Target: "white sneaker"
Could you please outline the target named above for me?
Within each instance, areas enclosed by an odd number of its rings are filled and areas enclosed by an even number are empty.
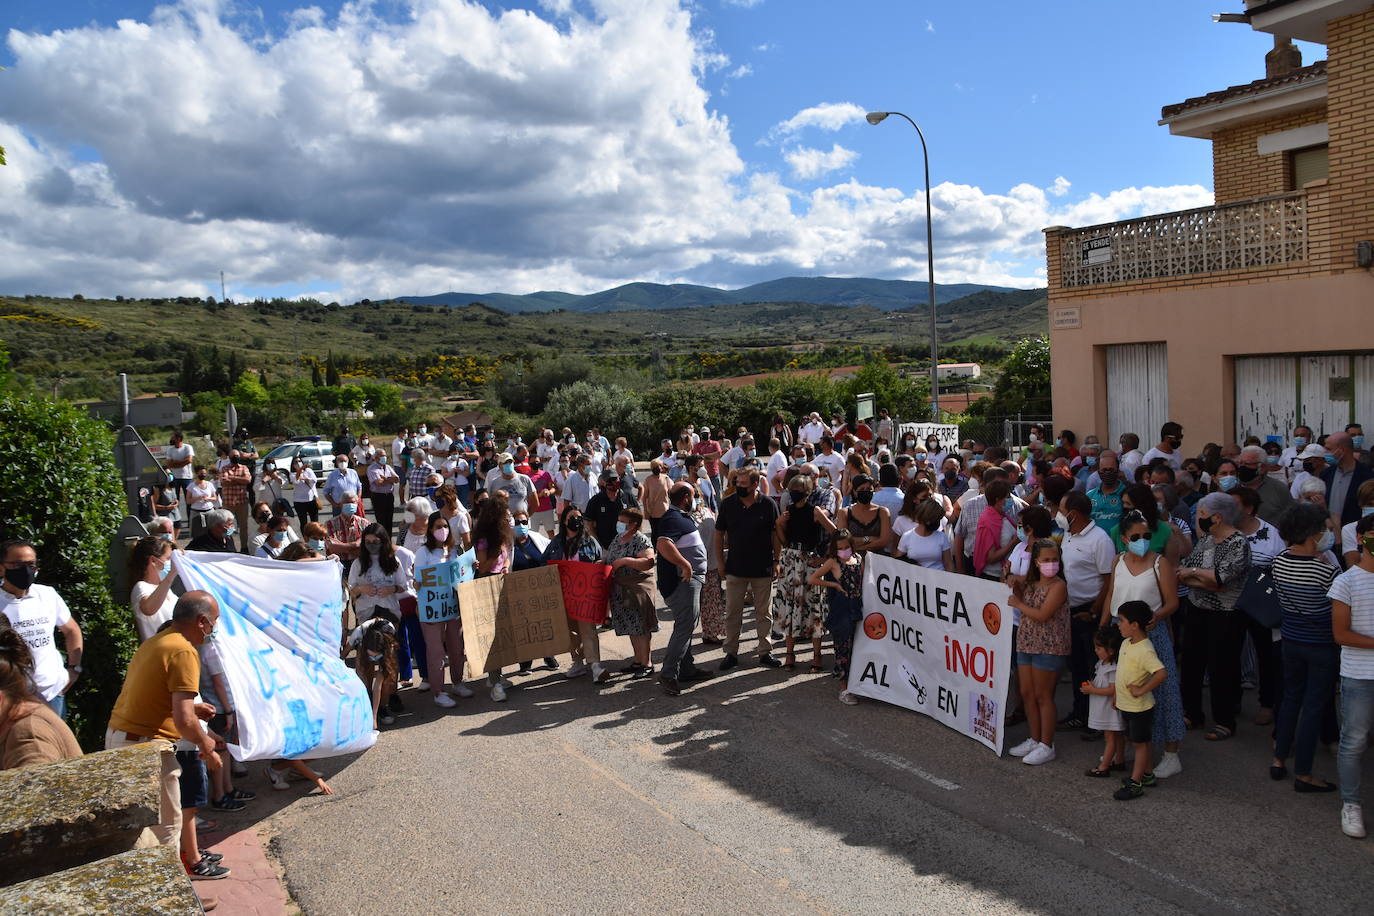
[[[1363,838],[1367,836],[1362,814],[1362,805],[1354,803],[1345,803],[1342,808],[1341,817],[1342,832],[1346,835],[1353,838]]]
[[[859,698],[847,690],[841,690],[839,694],[839,700],[842,704],[854,706],[858,704]]]
[[[435,705],[444,708],[452,708],[457,706],[456,701],[449,695],[445,693],[435,694],[434,701]]]
[[[1154,768],[1154,775],[1158,778],[1167,778],[1181,773],[1183,769],[1179,756],[1176,752],[1169,752],[1165,751]]]
[[[571,679],[576,678],[588,673],[591,670],[585,661],[579,661],[569,667],[564,673],[565,678]]]
[[[1032,751],[1025,755],[1022,759],[1023,764],[1035,766],[1053,761],[1056,757],[1055,749],[1051,746],[1040,743]]]
[[[491,699],[495,702],[503,702],[507,700],[507,696],[506,691],[501,682],[492,685],[490,691]]]
[[[426,692],[430,690],[430,683],[426,680],[421,680],[418,685],[416,689],[420,692]]]
[[[270,766],[270,763],[265,769],[266,774],[274,790],[283,791],[289,789],[286,773]]]
[[[387,711],[382,711],[379,715],[379,721],[381,725],[389,726],[394,724],[395,720],[393,715]]]
[[[592,664],[591,669],[592,679],[598,683],[605,683],[611,678],[611,672],[600,662]]]
[[[1039,746],[1039,742],[1032,738],[1027,738],[1022,742],[1009,750],[1008,752],[1012,757],[1023,758]]]
[[[465,699],[471,698],[475,695],[473,690],[460,682],[458,683],[449,685],[445,688],[446,692],[454,696]]]

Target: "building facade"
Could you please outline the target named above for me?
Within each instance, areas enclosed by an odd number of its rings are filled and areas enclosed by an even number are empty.
[[[1215,206],[1089,227],[1050,227],[1046,232],[1055,425],[1111,436],[1132,431],[1152,443],[1166,419],[1182,423],[1190,443],[1242,441],[1249,435],[1289,434],[1301,422],[1319,434],[1340,431],[1348,422],[1374,423],[1374,59],[1374,3],[1369,0],[1274,0],[1246,4],[1249,26],[1275,35],[1264,78],[1163,107],[1160,124],[1180,136],[1210,139],[1213,147]],[[1303,66],[1293,38],[1325,44],[1328,59]]]

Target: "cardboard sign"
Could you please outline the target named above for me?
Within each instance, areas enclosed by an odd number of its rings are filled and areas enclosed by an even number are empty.
[[[1011,665],[1012,615],[1008,604],[1009,588],[1001,583],[926,568],[870,552],[865,562],[863,604],[864,618],[856,630],[848,687],[851,692],[916,710],[982,743],[1001,755],[1005,736],[1003,726]]]
[[[550,564],[559,570],[561,580],[564,605],[568,618],[582,622],[601,624],[608,619],[612,570],[607,564],[559,560]]]
[[[917,442],[924,445],[930,436],[935,436],[939,441],[940,450],[947,452],[956,451],[959,447],[959,427],[955,425],[924,423],[907,423],[900,423],[899,436],[913,435]]]
[[[571,649],[560,576],[557,569],[546,566],[464,582],[458,586],[468,679],[518,663],[566,653]]]

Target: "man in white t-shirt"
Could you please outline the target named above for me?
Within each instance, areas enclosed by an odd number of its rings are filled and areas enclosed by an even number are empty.
[[[1181,470],[1183,457],[1180,450],[1183,440],[1183,427],[1179,424],[1170,420],[1162,426],[1160,443],[1144,454],[1143,463],[1149,465],[1157,459],[1162,459],[1177,472]]]
[[[778,438],[772,438],[769,444],[770,454],[766,468],[766,475],[776,502],[783,489],[782,477],[790,463],[786,449],[782,448],[782,443]]]
[[[1068,600],[1071,617],[1071,644],[1070,665],[1074,684],[1092,680],[1095,655],[1092,640],[1102,610],[1098,605],[1116,557],[1116,549],[1109,534],[1093,522],[1091,501],[1085,493],[1072,490],[1061,499],[1056,522],[1065,531],[1061,547],[1062,571],[1068,587]],[[1069,727],[1086,728],[1088,712],[1087,695],[1076,690],[1072,713],[1061,723]]]
[[[1118,457],[1118,461],[1121,479],[1127,486],[1135,483],[1135,471],[1144,461],[1144,456],[1139,447],[1140,442],[1138,434],[1133,433],[1123,433],[1119,438],[1120,451]]]
[[[834,450],[832,438],[828,434],[819,439],[819,450],[812,462],[817,468],[823,468],[829,471],[830,477],[837,485],[841,478],[845,467],[845,459]]]
[[[1294,428],[1290,443],[1281,453],[1279,457],[1279,465],[1287,470],[1290,478],[1304,469],[1302,455],[1303,451],[1310,445],[1316,444],[1310,427],[1303,425],[1299,425]]]
[[[34,583],[38,570],[36,548],[30,541],[16,540],[0,545],[0,560],[3,564],[3,582],[0,586],[0,611],[25,640],[34,658],[33,681],[39,695],[59,717],[66,717],[66,692],[80,675],[83,650],[83,636],[66,603],[54,588]],[[57,649],[53,633],[58,630],[62,631],[66,652],[65,662]]]
[[[179,527],[187,521],[186,501],[185,494],[193,476],[194,451],[191,445],[185,442],[183,434],[178,430],[174,430],[170,437],[169,444],[164,454],[164,465],[171,475],[171,482],[177,494],[178,506],[174,513],[174,523]]]
[[[806,423],[798,428],[798,443],[816,445],[823,436],[827,435],[829,431],[820,420],[819,414],[813,412],[807,419]]]

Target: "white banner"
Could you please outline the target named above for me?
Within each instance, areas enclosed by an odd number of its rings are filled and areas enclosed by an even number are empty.
[[[938,439],[941,450],[946,452],[955,451],[959,448],[959,427],[955,425],[904,422],[900,424],[898,437],[912,434],[920,445],[924,446],[930,437],[934,436]]]
[[[370,698],[360,678],[340,659],[343,595],[340,567],[337,562],[281,561],[236,554],[174,551],[174,565],[187,589],[203,589],[216,597],[221,611],[214,637],[238,714],[238,743],[230,746],[236,759],[317,758],[355,753],[371,747],[376,741]]]
[[[1001,583],[927,568],[870,552],[866,559],[863,599],[864,618],[855,635],[848,686],[852,693],[917,710],[1001,753],[1012,652],[1011,610],[1007,602],[1011,591]]]

